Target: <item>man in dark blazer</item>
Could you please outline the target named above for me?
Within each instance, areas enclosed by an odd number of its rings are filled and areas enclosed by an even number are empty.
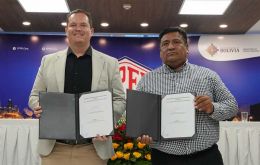
[[[72,93],[79,93],[107,89],[113,89],[113,106],[115,119],[113,120],[117,121],[125,109],[125,96],[119,72],[119,65],[117,59],[111,57],[92,48],[90,44],[90,40],[94,31],[90,14],[84,10],[78,9],[68,14],[67,19],[67,25],[65,30],[68,41],[68,49],[54,53],[43,57],[29,99],[29,105],[34,111],[35,116],[40,118],[40,114],[44,111],[39,105],[39,91]],[[38,145],[38,151],[42,158],[42,165],[65,165],[69,164],[78,165],[102,165],[106,164],[106,160],[110,158],[113,154],[112,141],[111,137],[102,136],[98,136],[92,139],[92,142],[82,143],[84,144],[67,143],[67,141],[46,140],[40,139]]]

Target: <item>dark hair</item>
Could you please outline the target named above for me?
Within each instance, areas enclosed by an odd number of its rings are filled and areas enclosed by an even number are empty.
[[[166,28],[162,31],[160,32],[159,37],[160,43],[162,38],[165,34],[167,34],[173,32],[178,32],[182,37],[186,45],[188,45],[187,36],[187,34],[184,29],[183,29],[179,27],[169,27],[167,28]]]
[[[93,27],[92,18],[90,13],[82,9],[76,9],[67,14],[67,25],[68,23],[69,17],[73,14],[77,13],[81,13],[85,14],[88,18],[91,29]]]

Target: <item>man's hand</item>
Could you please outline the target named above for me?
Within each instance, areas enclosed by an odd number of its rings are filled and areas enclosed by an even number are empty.
[[[33,110],[34,114],[36,117],[37,118],[39,118],[42,112],[41,106],[36,106]]]
[[[107,136],[103,136],[97,135],[96,137],[91,140],[96,141],[104,142],[108,140],[108,137]]]
[[[147,144],[149,145],[153,140],[151,139],[153,138],[147,135],[142,135],[142,136],[137,138],[137,141],[142,143]]]
[[[199,96],[195,97],[195,108],[199,110],[200,111],[204,112],[208,114],[212,114],[213,112],[213,106],[211,98],[209,96],[203,95],[205,96]]]

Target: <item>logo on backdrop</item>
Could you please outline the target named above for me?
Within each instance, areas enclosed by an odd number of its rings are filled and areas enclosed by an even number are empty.
[[[54,47],[42,47],[42,51],[53,51],[54,52],[60,50],[58,48]]]
[[[137,84],[143,75],[144,76],[147,72],[151,71],[151,69],[141,64],[140,63],[133,60],[128,57],[125,56],[121,58],[120,57],[119,62],[120,72],[123,85],[125,90],[128,89],[136,89]]]
[[[256,57],[260,57],[260,47],[258,43],[260,39],[260,35],[249,36],[251,35],[234,35],[230,36],[228,35],[220,36],[213,35],[209,36],[202,36],[199,38],[198,47],[199,51],[203,57],[209,60],[216,61],[230,61],[244,59]]]
[[[211,45],[205,50],[212,56],[216,53],[217,53],[219,49],[213,44],[211,42]]]
[[[239,48],[233,47],[226,47],[218,48],[213,44],[211,43],[206,50],[211,56],[215,55],[216,53],[220,54],[227,53],[237,53],[241,52],[239,50]]]
[[[28,47],[18,46],[13,46],[12,49],[14,51],[29,51],[29,48]]]

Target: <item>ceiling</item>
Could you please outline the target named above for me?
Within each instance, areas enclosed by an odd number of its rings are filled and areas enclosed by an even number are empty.
[[[193,34],[243,34],[251,30],[254,33],[260,33],[260,0],[234,0],[224,14],[224,15],[213,16],[195,15],[177,15],[184,0],[66,0],[71,11],[78,8],[84,9],[92,13],[93,20],[93,24],[96,33],[159,33],[163,28],[171,26],[177,26],[181,23],[188,23],[189,27],[186,29],[188,33]],[[20,5],[17,0],[0,0],[0,28],[5,32],[64,32],[64,27],[61,26],[61,22],[65,21],[66,14],[54,13],[26,13]],[[99,26],[102,21],[109,22],[110,26],[106,28]],[[31,22],[31,27],[23,27],[22,22],[27,20]],[[139,27],[141,22],[148,22],[150,26],[146,28]],[[220,29],[218,26],[223,23],[229,24],[227,29]],[[130,10],[126,10],[123,8],[123,4],[131,4],[132,6]]]

